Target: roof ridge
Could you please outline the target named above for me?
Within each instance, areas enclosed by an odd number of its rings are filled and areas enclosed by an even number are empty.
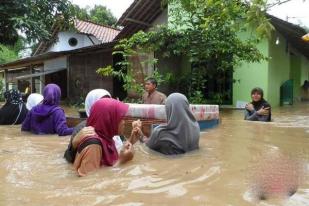
[[[121,31],[121,29],[116,28],[109,25],[100,24],[92,21],[91,20],[87,20],[75,19],[76,20],[89,23],[99,26],[109,28],[114,30]]]

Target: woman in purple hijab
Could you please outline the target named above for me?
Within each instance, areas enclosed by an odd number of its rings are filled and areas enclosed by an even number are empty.
[[[68,128],[64,111],[59,105],[61,96],[61,91],[59,87],[55,84],[49,84],[44,87],[43,94],[44,98],[43,103],[38,105],[34,107],[28,112],[27,116],[22,125],[22,131],[30,131],[36,134],[53,134],[57,133],[60,136],[72,135],[73,128]]]

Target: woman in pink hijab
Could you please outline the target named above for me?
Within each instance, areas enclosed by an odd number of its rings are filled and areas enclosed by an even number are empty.
[[[77,134],[79,136],[73,140],[73,144],[77,149],[77,154],[74,162],[74,166],[79,176],[84,176],[88,173],[97,169],[103,166],[114,166],[117,162],[124,163],[132,159],[134,155],[133,152],[133,147],[129,140],[126,142],[119,155],[118,154],[113,138],[116,135],[122,135],[124,128],[124,122],[123,118],[128,110],[128,105],[116,100],[109,98],[104,98],[99,100],[92,106],[89,118],[87,120],[87,127]],[[132,135],[136,133],[132,131]]]

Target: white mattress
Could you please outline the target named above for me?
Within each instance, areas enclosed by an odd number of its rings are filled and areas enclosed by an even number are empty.
[[[129,109],[126,115],[128,117],[140,118],[151,119],[166,120],[166,117],[165,106],[163,105],[141,104],[129,104]],[[219,119],[219,106],[217,105],[190,105],[190,108],[193,114],[198,121],[203,120],[214,120]]]

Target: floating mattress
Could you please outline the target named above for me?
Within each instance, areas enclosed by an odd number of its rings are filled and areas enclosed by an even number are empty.
[[[166,120],[166,115],[165,106],[163,105],[141,104],[129,104],[129,109],[126,115],[127,117],[140,118],[147,119],[151,119]],[[190,108],[193,114],[198,121],[207,120],[218,120],[219,118],[219,106],[217,105],[190,105]]]

